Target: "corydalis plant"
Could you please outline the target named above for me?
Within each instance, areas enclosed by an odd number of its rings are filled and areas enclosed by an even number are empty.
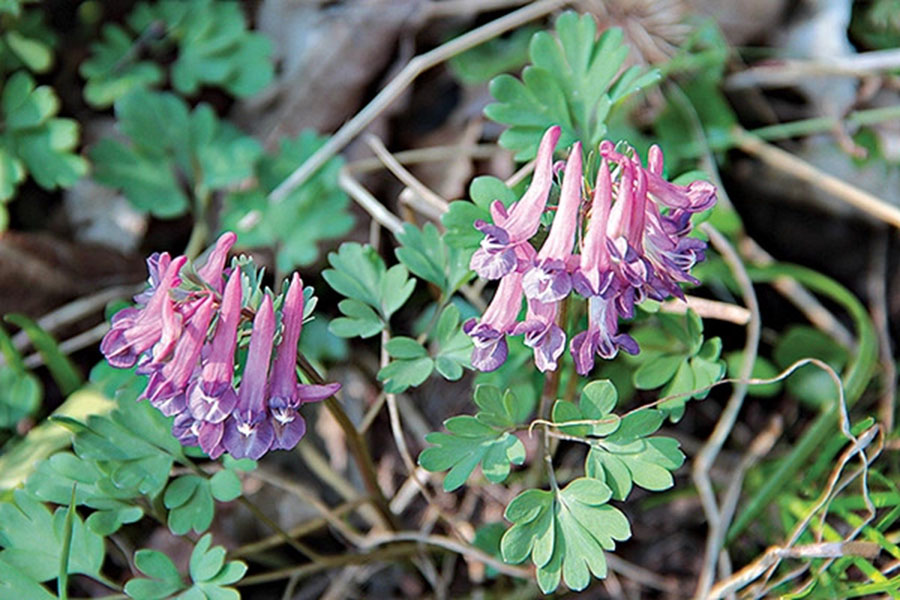
[[[154,254],[148,260],[149,288],[134,298],[138,306],[121,310],[113,316],[111,328],[100,344],[109,364],[120,369],[137,366],[137,373],[150,376],[142,396],[167,416],[174,416],[173,433],[185,446],[199,446],[213,459],[226,452],[237,458],[259,458],[270,450],[294,448],[306,431],[305,421],[298,411],[303,403],[321,400],[337,392],[339,384],[312,385],[300,383],[296,371],[297,347],[303,322],[307,295],[299,275],[295,272],[285,292],[273,301],[272,293],[259,291],[260,275],[248,260],[234,260],[230,269],[223,268],[229,251],[237,239],[230,231],[220,237],[202,267],[194,268],[185,256],[171,257],[168,253]],[[235,373],[240,342],[250,336],[244,367]],[[274,306],[281,306],[279,320]]]
[[[684,299],[679,283],[698,283],[689,270],[704,258],[705,242],[690,236],[692,214],[711,208],[717,199],[714,185],[700,180],[683,187],[666,181],[663,175],[663,155],[658,146],[651,147],[645,167],[629,145],[619,150],[609,141],[599,143],[600,166],[591,191],[583,173],[581,143],[574,144],[564,167],[559,203],[543,244],[536,250],[531,241],[539,232],[553,182],[553,153],[562,130],[556,125],[546,131],[539,146],[532,183],[521,199],[507,209],[498,201],[491,205],[492,224],[479,219],[473,225],[486,236],[469,264],[483,279],[501,279],[496,294],[480,320],[471,319],[464,327],[474,342],[472,365],[482,371],[493,371],[505,362],[507,354],[506,335],[525,335],[525,344],[534,349],[535,365],[542,371],[555,370],[565,348],[566,334],[556,322],[561,303],[575,292],[588,301],[588,329],[573,336],[569,346],[578,373],[584,375],[592,370],[596,356],[611,360],[620,349],[635,355],[640,350],[633,338],[618,331],[618,318],[632,318],[635,304],[649,298],[660,301],[672,296]],[[517,321],[524,296],[528,307],[524,321]]]

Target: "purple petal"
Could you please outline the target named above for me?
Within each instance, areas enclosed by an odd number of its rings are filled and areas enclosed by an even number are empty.
[[[551,303],[560,301],[566,298],[572,290],[572,279],[566,268],[566,264],[560,260],[547,259],[539,263],[526,272],[522,281],[524,294],[527,298],[544,303]]]
[[[596,346],[595,339],[596,335],[589,331],[584,331],[575,335],[570,342],[570,352],[575,363],[576,371],[579,375],[586,376],[593,369],[595,362]]]
[[[341,383],[334,382],[320,385],[302,384],[297,384],[297,398],[301,404],[306,403],[320,401],[332,396],[338,392],[341,388]]]
[[[224,266],[228,253],[236,241],[237,237],[234,233],[229,231],[222,234],[217,240],[215,246],[209,255],[204,265],[197,269],[197,275],[217,291],[221,293],[224,285],[222,279],[222,274]]]
[[[270,448],[274,440],[274,432],[270,421],[264,418],[254,423],[248,423],[238,417],[234,417],[225,421],[222,443],[228,453],[235,458],[250,458],[256,460],[263,456]]]
[[[234,375],[234,358],[237,340],[237,329],[240,322],[242,293],[241,286],[241,275],[239,270],[235,270],[231,275],[225,288],[219,314],[219,319],[211,343],[206,346],[201,377],[201,384],[205,393],[209,395],[219,395],[224,388],[231,388]]]
[[[296,409],[288,407],[283,409],[276,409],[272,411],[272,416],[271,421],[274,434],[274,439],[271,449],[276,449],[289,450],[294,448],[306,432],[306,422]]]
[[[199,423],[197,434],[199,445],[203,451],[207,453],[211,459],[216,459],[224,452],[225,448],[221,443],[224,432],[224,423],[214,423],[205,421]]]
[[[534,357],[536,366],[541,372],[554,371],[558,366],[558,360],[565,348],[566,336],[562,329],[554,323],[550,323],[535,330],[525,334],[525,344],[534,350]]]
[[[470,260],[469,268],[474,271],[481,277],[485,279],[492,280],[498,279],[512,272],[517,267],[517,260],[515,250],[510,247],[500,251],[489,251],[482,248],[477,249]]]
[[[282,339],[278,346],[275,359],[272,366],[272,374],[270,382],[270,395],[290,398],[289,404],[293,404],[293,397],[296,392],[297,378],[296,369],[297,347],[302,327],[304,306],[303,291],[303,284],[298,274],[294,273],[292,280],[285,299],[282,311],[284,325],[282,335]]]
[[[493,371],[500,367],[506,360],[508,353],[508,347],[504,335],[487,325],[481,323],[468,327],[468,333],[472,338],[474,346],[471,360],[473,367],[483,372]]]
[[[187,394],[187,405],[192,416],[196,419],[208,422],[219,423],[225,420],[234,409],[237,403],[237,396],[230,386],[222,388],[218,394],[210,395],[205,392],[202,380],[197,379],[189,386]]]
[[[185,412],[186,406],[185,393],[179,393],[161,399],[151,400],[151,404],[159,410],[163,415],[167,417],[180,414]]]
[[[266,390],[268,379],[269,364],[272,348],[275,326],[275,322],[271,297],[266,294],[254,319],[248,353],[238,394],[238,404],[236,411],[247,421],[260,419],[266,410]]]

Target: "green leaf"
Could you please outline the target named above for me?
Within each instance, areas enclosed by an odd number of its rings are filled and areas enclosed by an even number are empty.
[[[138,150],[111,139],[102,139],[91,149],[90,156],[95,165],[95,177],[97,181],[110,187],[121,189],[137,210],[150,213],[161,218],[171,218],[184,214],[189,206],[189,200],[179,185],[175,174],[168,163],[141,154]]]
[[[0,429],[7,429],[14,428],[18,422],[24,418],[35,414],[40,406],[43,393],[42,388],[37,378],[32,374],[26,371],[19,371],[6,365],[0,367]]]
[[[176,535],[183,535],[192,529],[199,534],[209,528],[214,514],[214,503],[209,480],[195,475],[185,475],[171,481],[166,490],[163,500],[164,504],[169,511],[168,518],[169,529]]]
[[[648,360],[642,364],[635,372],[633,378],[634,385],[639,389],[655,389],[665,384],[674,376],[684,359],[683,355],[670,355],[664,354]]]
[[[464,84],[471,85],[482,83],[501,73],[512,71],[524,65],[528,58],[528,47],[530,39],[538,29],[534,27],[523,27],[512,32],[509,36],[496,38],[455,56],[447,62],[453,75]]]
[[[248,32],[240,4],[202,0],[186,4],[175,0],[164,0],[153,5],[145,4],[139,5],[129,19],[129,23],[135,31],[143,31],[158,19],[167,25],[167,36],[178,45],[178,57],[172,66],[172,83],[181,94],[194,94],[204,85],[217,85],[240,97],[252,95],[264,88],[273,79],[274,71],[270,57],[272,44],[261,34]]]
[[[87,526],[97,534],[106,536],[116,531],[122,524],[138,521],[143,515],[143,510],[138,506],[131,505],[131,501],[141,493],[135,488],[119,487],[92,461],[82,459],[68,452],[60,452],[39,463],[35,471],[26,481],[26,490],[39,499],[61,505],[68,505],[72,500],[70,495],[73,487],[77,490],[74,498],[76,505],[86,505],[96,510],[86,520]]]
[[[602,578],[606,577],[607,569],[604,553],[615,548],[615,542],[628,539],[631,535],[630,525],[624,514],[607,504],[612,494],[608,487],[596,479],[578,478],[556,493],[539,490],[528,490],[518,495],[508,506],[504,516],[514,524],[504,535],[501,541],[502,558],[509,563],[520,563],[530,557],[537,569],[536,574],[539,586],[545,594],[554,591],[562,578],[570,589],[580,591],[590,584],[591,576]]]
[[[379,370],[377,374],[378,380],[384,382],[384,392],[389,393],[401,393],[410,387],[416,387],[422,384],[430,375],[434,367],[434,360],[426,356],[417,358],[394,360]]]
[[[427,356],[427,352],[425,348],[414,339],[407,337],[398,336],[390,339],[385,345],[385,349],[391,357],[402,359],[412,359]]]
[[[369,314],[361,305],[367,305],[376,311],[383,323],[387,323],[393,313],[401,307],[413,292],[416,281],[408,277],[408,273],[404,265],[395,265],[387,269],[382,259],[371,247],[352,242],[343,243],[337,252],[330,253],[328,258],[332,268],[321,273],[326,281],[334,290],[358,303],[355,304],[340,304],[339,308],[354,311],[350,314],[344,312],[351,321],[359,321],[355,324],[342,321],[333,332],[337,335],[359,331],[371,335],[377,332]]]
[[[571,402],[560,400],[555,403],[552,410],[553,421],[557,423],[564,423],[570,421],[597,421],[590,424],[580,424],[560,427],[561,431],[570,435],[581,436],[608,436],[620,427],[620,418],[612,412],[618,400],[617,392],[614,385],[608,380],[600,380],[588,383],[584,388],[577,406]]]
[[[211,600],[240,599],[239,594],[233,588],[223,587],[241,580],[247,569],[246,564],[240,561],[225,562],[226,553],[224,548],[220,546],[211,547],[211,534],[206,534],[200,538],[195,546],[190,559],[190,573],[193,585],[181,598],[207,598]]]
[[[13,502],[0,503],[0,545],[3,549],[0,553],[0,561],[19,569],[26,576],[37,581],[45,581],[58,576],[64,543],[67,509],[60,507],[52,515],[45,505],[23,490],[15,490]],[[72,515],[71,553],[68,563],[68,572],[98,577],[104,558],[103,538],[88,529],[77,515]]]
[[[435,327],[433,335],[438,347],[435,366],[442,376],[451,381],[457,380],[462,376],[464,368],[471,368],[470,361],[472,350],[472,341],[459,325],[460,316],[459,309],[451,303],[443,311]]]
[[[78,142],[78,125],[74,120],[56,118],[60,102],[51,87],[37,86],[33,78],[23,70],[15,73],[4,82],[0,100],[0,202],[8,200],[14,195],[16,188],[29,172],[40,186],[46,189],[70,186],[87,172],[87,162],[73,151]]]
[[[23,439],[14,444],[8,444],[0,458],[0,492],[7,492],[22,485],[42,460],[71,444],[71,435],[69,430],[52,420],[46,420],[30,430]],[[54,417],[65,416],[76,419],[84,419],[89,414],[99,415],[110,412],[115,405],[98,391],[88,387],[80,390],[71,396],[53,413]]]
[[[229,124],[218,120],[210,106],[201,103],[190,113],[184,101],[172,94],[137,90],[116,101],[116,114],[121,131],[131,141],[130,145],[111,139],[101,140],[91,151],[91,156],[96,165],[95,178],[101,183],[121,190],[138,209],[168,219],[182,214],[191,206],[182,181],[195,193],[202,194],[215,189],[227,188],[253,177],[255,164],[262,151],[258,143]]]
[[[442,291],[445,297],[449,297],[457,289],[473,276],[468,267],[468,258],[459,250],[448,245],[434,224],[428,222],[421,230],[410,224],[405,224],[403,232],[396,235],[402,246],[395,250],[396,257],[415,275],[438,286]]]
[[[329,329],[334,335],[344,338],[358,337],[365,338],[371,337],[381,332],[385,325],[373,309],[359,301],[352,299],[346,299],[338,303],[338,307],[345,316],[332,320],[329,325]]]
[[[221,569],[224,564],[225,554],[225,550],[220,546],[210,549],[212,539],[211,534],[205,534],[198,541],[193,550],[190,561],[190,574],[193,581],[198,582],[207,581],[216,575]]]
[[[642,349],[642,354],[628,361],[640,363],[631,378],[637,389],[653,389],[663,386],[659,397],[685,394],[661,403],[658,407],[674,421],[679,420],[684,412],[686,403],[690,398],[701,399],[708,395],[710,389],[704,389],[718,381],[724,376],[726,370],[724,361],[720,359],[722,344],[720,339],[716,337],[704,340],[702,320],[690,309],[685,316],[657,313],[654,318],[659,326],[649,325],[637,328],[632,332]]]
[[[101,39],[91,44],[92,56],[81,64],[79,72],[87,81],[84,88],[84,95],[86,102],[95,108],[104,108],[109,106],[132,90],[155,87],[163,81],[164,75],[162,68],[156,64],[148,61],[136,61],[132,58],[135,41],[126,30],[116,24],[105,24],[101,32]]]
[[[634,484],[649,490],[657,491],[671,487],[674,483],[671,473],[683,464],[684,456],[676,439],[664,437],[647,437],[659,428],[665,417],[663,412],[651,409],[645,409],[623,417],[619,429],[606,438],[592,441],[585,465],[585,475],[604,481],[610,488],[616,500],[625,500]]]
[[[145,47],[171,67],[170,79],[176,90],[185,95],[194,95],[203,86],[218,86],[239,97],[253,95],[270,83],[274,74],[269,40],[260,34],[248,32],[240,3],[200,0],[188,3],[171,0],[164,0],[152,4],[140,3],[127,19],[127,27],[108,25],[104,27],[102,40],[91,45],[92,56],[81,65],[80,73],[86,80],[85,97],[89,104],[99,108],[107,106],[131,92],[157,86],[165,80],[164,70],[154,62],[140,59],[146,54],[133,51],[137,47]],[[174,63],[165,59],[174,52],[176,56]]]
[[[50,69],[53,63],[53,55],[52,50],[49,45],[38,39],[28,37],[17,31],[8,31],[4,37],[4,40],[10,49],[25,66],[33,72],[42,73]]]
[[[525,422],[533,407],[530,403],[520,402],[513,390],[507,390],[502,393],[495,385],[481,384],[476,387],[474,394],[474,401],[480,409],[475,418],[481,423],[499,429],[514,427]]]
[[[150,578],[133,578],[125,584],[125,593],[136,600],[162,600],[185,588],[186,586],[172,561],[160,551],[142,549],[135,552],[134,559],[135,567]]]
[[[499,522],[484,523],[475,530],[475,535],[472,541],[472,545],[491,556],[498,558],[502,558],[500,548],[501,539],[506,530],[505,523]],[[490,578],[496,577],[498,571],[493,567],[487,566],[485,570],[486,575]]]
[[[795,325],[787,329],[777,342],[772,354],[774,361],[779,368],[785,369],[793,363],[804,358],[818,358],[839,372],[848,361],[848,354],[846,350],[822,332],[812,327]],[[831,406],[834,401],[834,383],[827,372],[814,365],[807,365],[800,368],[786,380],[787,390],[794,396],[815,407]]]
[[[482,471],[488,480],[495,483],[503,482],[509,474],[511,464],[523,464],[525,457],[525,447],[515,435],[485,423],[493,419],[481,419],[471,416],[458,416],[443,422],[449,433],[429,433],[425,440],[434,446],[425,449],[419,456],[419,464],[428,471],[436,472],[451,469],[445,477],[443,485],[446,491],[452,491],[462,486],[476,467],[481,463]],[[513,416],[506,411],[510,406],[501,401],[495,402],[491,397],[495,391],[488,386],[480,386],[476,393],[476,398],[491,410],[494,420],[501,419],[501,413],[509,419]]]
[[[326,270],[322,274],[328,284],[336,291],[344,296],[369,305],[374,308],[379,309],[381,304],[381,282],[384,276],[386,269],[383,261],[370,246],[363,246],[354,242],[342,243],[337,252],[329,253],[328,259],[333,269]]]
[[[20,327],[27,335],[41,355],[50,372],[63,395],[69,395],[83,385],[83,378],[69,358],[60,349],[55,339],[28,317],[20,314],[10,314],[3,317],[6,321]]]
[[[521,81],[509,75],[500,75],[491,82],[490,91],[496,102],[486,107],[485,113],[490,119],[509,126],[500,137],[501,145],[515,151],[517,161],[534,158],[541,135],[551,125],[562,126],[561,146],[567,146],[579,139],[587,148],[596,147],[606,132],[605,121],[612,105],[658,80],[658,73],[652,70],[641,77],[639,69],[629,69],[614,81],[629,51],[622,43],[623,35],[620,29],[608,29],[597,39],[596,23],[591,15],[578,16],[569,10],[556,19],[556,37],[544,31],[534,34],[529,45],[529,54],[532,64],[524,69]]]
[[[61,599],[66,600],[68,597],[68,569],[72,546],[72,541],[74,525],[74,520],[76,515],[75,502],[76,486],[73,484],[69,506],[66,512],[66,516],[64,521],[62,546],[60,554],[60,562],[57,580],[57,588]]]
[[[234,230],[239,236],[240,244],[245,247],[275,247],[279,269],[285,272],[293,270],[296,266],[313,264],[319,257],[319,244],[325,240],[340,238],[352,228],[355,219],[348,211],[349,198],[338,185],[338,175],[343,163],[340,158],[332,158],[303,184],[278,203],[268,201],[267,196],[328,139],[306,129],[296,137],[282,139],[277,154],[264,156],[259,162],[256,187],[229,195],[225,200],[222,217],[222,230]]]
[[[0,597],[9,598],[18,598],[32,600],[57,600],[57,596],[50,593],[47,589],[32,578],[25,574],[21,569],[0,559]]]
[[[443,215],[442,222],[447,230],[443,238],[449,246],[464,250],[473,250],[477,248],[484,236],[481,232],[474,228],[474,222],[479,219],[488,222],[492,221],[489,208],[493,201],[498,200],[507,207],[517,200],[518,196],[500,179],[490,176],[480,176],[473,179],[468,191],[472,202],[463,200],[451,202],[448,208],[448,212]],[[467,263],[470,253],[465,253]]]
[[[232,501],[241,495],[241,483],[240,479],[234,471],[226,468],[214,474],[210,479],[210,490],[213,497],[217,500],[224,502]]]

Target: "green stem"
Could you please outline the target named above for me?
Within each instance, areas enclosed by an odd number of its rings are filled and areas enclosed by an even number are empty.
[[[856,127],[875,124],[900,118],[900,105],[862,110],[852,112],[843,119],[835,117],[817,117],[793,121],[766,126],[751,130],[747,132],[766,141],[772,141],[821,133],[832,131],[839,127],[846,126]],[[736,137],[732,135],[725,135],[709,140],[708,150],[723,151],[731,149],[739,145]],[[696,158],[705,155],[708,147],[695,141],[686,143],[682,151],[686,157]]]
[[[791,277],[804,286],[831,299],[844,307],[853,320],[859,341],[857,352],[847,369],[843,380],[847,405],[851,406],[859,399],[873,375],[878,357],[878,345],[876,333],[866,309],[852,293],[829,277],[810,269],[794,265],[776,264],[747,270],[753,282],[769,283],[781,276]],[[748,501],[745,509],[735,520],[728,532],[727,543],[733,541],[760,513],[795,475],[814,452],[820,451],[826,438],[834,429],[838,421],[840,407],[835,403],[819,415],[790,452],[768,476],[765,483]]]
[[[202,251],[206,246],[210,233],[207,221],[207,212],[211,199],[211,192],[204,187],[197,185],[194,190],[194,223],[189,240],[184,253],[190,260],[195,259]]]

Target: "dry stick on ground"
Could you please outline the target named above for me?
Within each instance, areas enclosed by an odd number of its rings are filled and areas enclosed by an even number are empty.
[[[747,325],[747,333],[742,362],[737,383],[710,437],[694,460],[692,474],[708,523],[708,531],[704,563],[698,581],[695,598],[704,598],[712,585],[715,577],[715,567],[724,543],[724,539],[730,522],[723,522],[710,478],[709,471],[735,424],[748,388],[746,381],[750,378],[759,348],[761,327],[759,307],[753,287],[746,269],[736,251],[723,235],[707,223],[702,228],[731,270],[740,288],[751,317]]]
[[[390,172],[413,192],[413,194],[401,194],[401,198],[405,200],[421,213],[438,220],[448,209],[448,202],[439,195],[430,189],[397,161],[387,149],[379,138],[373,135],[367,135],[364,140]]]
[[[64,354],[68,355],[93,345],[104,337],[110,326],[108,322],[104,321],[89,329],[59,343],[59,350]],[[43,355],[39,353],[34,353],[22,359],[27,368],[36,368],[44,363]]]
[[[425,5],[422,10],[422,20],[428,20],[442,17],[463,15],[468,17],[477,12],[484,12],[509,8],[525,4],[530,0],[441,0],[437,1],[433,0]]]
[[[394,234],[402,232],[403,222],[382,204],[345,169],[341,169],[338,179],[339,187],[349,195],[377,222]]]
[[[723,88],[730,91],[753,87],[781,87],[795,85],[799,79],[840,75],[859,77],[876,74],[900,68],[900,49],[888,49],[861,53],[845,56],[837,56],[824,60],[789,60],[770,65],[752,67],[727,78]]]
[[[889,433],[893,431],[897,386],[896,381],[897,371],[893,356],[888,314],[886,281],[888,276],[887,256],[889,249],[889,234],[885,231],[879,231],[874,242],[871,253],[872,260],[867,278],[867,285],[870,298],[870,313],[878,335],[880,350],[880,360],[882,368],[882,389],[879,404],[879,417],[885,431]]]
[[[391,155],[399,163],[404,165],[434,162],[442,162],[463,156],[475,159],[486,159],[492,157],[501,151],[496,144],[463,144],[434,146],[396,152]],[[355,160],[346,164],[346,168],[351,174],[364,173],[381,170],[386,166],[377,156]]]
[[[420,74],[454,56],[530,21],[540,18],[566,4],[566,0],[540,0],[475,29],[436,48],[413,58],[366,106],[347,122],[321,147],[270,193],[269,202],[276,203],[282,201],[289,193],[301,185],[329,159],[340,151],[395,100]]]
[[[821,170],[792,154],[762,140],[737,125],[732,131],[736,147],[760,160],[771,167],[791,175],[821,190],[831,194],[866,213],[895,227],[900,228],[900,209],[863,190]]]
[[[146,286],[145,282],[140,284],[123,285],[107,288],[93,294],[79,298],[51,311],[36,320],[37,325],[47,332],[52,333],[61,327],[78,321],[85,317],[98,311],[111,301],[128,297],[141,292]],[[26,332],[22,331],[13,336],[13,343],[16,348],[21,351],[27,348],[32,343]]]
[[[259,467],[246,475],[278,488],[295,496],[318,511],[327,522],[334,529],[351,544],[358,547],[362,545],[364,536],[343,520],[314,494],[292,480],[264,467]]]
[[[395,394],[385,393],[386,403],[388,407],[390,425],[394,440],[409,475],[430,507],[447,523],[453,532],[461,540],[468,542],[466,537],[459,527],[455,519],[441,508],[427,488],[426,483],[417,477],[417,468],[406,443]],[[383,368],[389,363],[389,356],[386,350],[386,345],[390,338],[389,334],[387,330],[382,332],[381,356],[381,367]]]
[[[333,394],[323,402],[344,432],[348,446],[357,464],[365,486],[376,508],[385,521],[387,526],[393,528],[397,527],[396,519],[390,510],[382,489],[378,483],[373,461],[367,445],[359,431],[347,415]],[[304,355],[298,353],[297,364],[313,384],[321,385],[326,383],[324,379],[307,359]]]
[[[744,477],[747,472],[766,455],[771,451],[783,430],[783,421],[780,415],[776,415],[771,418],[767,427],[755,437],[750,446],[739,462],[730,479],[720,507],[720,520],[724,523],[730,523],[736,511],[739,501]],[[720,564],[724,560],[727,572],[720,572],[719,576],[723,579],[731,575],[730,558],[727,553],[720,553]]]
[[[664,301],[660,306],[660,311],[673,314],[685,314],[690,308],[701,317],[729,322],[739,325],[745,325],[751,320],[751,312],[744,307],[735,304],[689,295],[685,295],[684,301],[675,299]]]
[[[256,554],[284,544],[283,538],[276,533],[260,540],[246,544],[234,550],[229,552],[229,557],[234,558]],[[288,530],[290,537],[299,538],[309,534],[329,525],[329,521],[323,517],[316,517],[300,524]],[[359,498],[355,500],[346,502],[330,510],[333,515],[338,518],[366,504],[368,500],[364,498]]]
[[[817,512],[821,511],[818,527],[815,536],[816,541],[820,543],[825,529],[828,504],[844,489],[857,478],[861,476],[862,495],[867,509],[867,517],[845,537],[844,542],[852,542],[876,516],[876,508],[870,496],[868,486],[868,466],[883,452],[884,438],[881,427],[876,424],[865,431],[857,438],[850,436],[853,444],[842,455],[820,499],[809,511],[804,519],[796,525],[786,547],[791,547],[796,543]],[[845,465],[858,453],[861,464],[860,468],[841,480],[840,476]],[[769,587],[771,589],[793,579],[809,569],[812,564],[807,564]],[[818,578],[814,576],[797,590],[796,597],[805,596],[800,591],[812,585]],[[766,584],[777,568],[777,564],[770,567],[763,580],[762,585]],[[833,560],[827,560],[816,569],[819,574],[832,564]],[[876,438],[878,443],[869,456],[865,451]],[[846,436],[849,429],[849,419],[846,420],[847,430],[842,426],[842,431]],[[837,377],[836,372],[832,377]]]
[[[729,595],[761,578],[763,586],[784,558],[834,558],[844,556],[861,556],[873,559],[880,550],[879,544],[851,541],[875,517],[875,510],[868,495],[868,488],[864,485],[864,496],[869,512],[868,518],[841,542],[818,543],[794,548],[795,543],[817,512],[824,508],[837,493],[862,473],[865,479],[867,466],[881,452],[881,446],[873,452],[872,458],[868,458],[864,451],[876,437],[883,441],[878,424],[861,434],[842,454],[831,474],[825,489],[816,503],[811,507],[806,516],[795,527],[790,539],[784,546],[769,548],[764,554],[729,578],[717,584],[711,591],[707,598],[713,600]],[[863,466],[839,485],[839,480],[845,466],[857,453],[861,455]],[[774,585],[770,589],[797,577],[808,569],[809,563],[790,573]],[[822,520],[826,516],[823,511]],[[829,561],[822,566],[827,567]],[[762,592],[758,597],[766,594]]]

